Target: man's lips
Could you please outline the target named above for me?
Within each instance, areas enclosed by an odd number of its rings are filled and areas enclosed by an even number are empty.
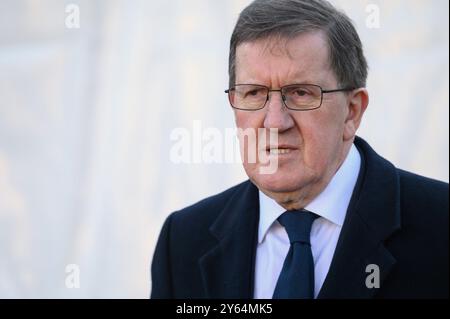
[[[270,151],[272,149],[286,149],[295,150],[299,148],[293,145],[285,144],[278,144],[276,145],[270,145],[266,146],[265,150],[268,151]]]
[[[293,145],[285,144],[279,144],[277,145],[270,145],[265,148],[265,151],[268,153],[276,155],[285,154],[287,154],[298,149],[299,148]]]

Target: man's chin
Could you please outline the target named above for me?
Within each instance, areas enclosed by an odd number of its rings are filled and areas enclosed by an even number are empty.
[[[262,191],[266,193],[268,192],[273,193],[290,193],[296,191],[301,187],[299,182],[302,178],[296,178],[291,174],[288,173],[284,174],[279,172],[274,174],[270,174],[262,175],[264,174],[259,174],[253,178],[251,178],[252,182]]]

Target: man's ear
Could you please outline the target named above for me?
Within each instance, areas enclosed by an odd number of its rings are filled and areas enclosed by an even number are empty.
[[[356,134],[356,132],[359,127],[364,113],[369,103],[369,96],[368,91],[364,88],[360,88],[351,92],[348,97],[348,112],[347,117],[345,120],[343,137],[345,141],[353,139]]]

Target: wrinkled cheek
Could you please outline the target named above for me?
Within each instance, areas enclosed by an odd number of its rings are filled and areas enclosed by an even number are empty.
[[[255,112],[252,113],[235,111],[237,134],[238,139],[241,153],[241,157],[244,163],[254,164],[258,163],[259,153],[259,135],[264,136],[264,130],[262,126],[263,120],[261,120],[261,116]]]
[[[264,129],[256,129],[251,127],[246,129],[238,128],[237,136],[238,136],[241,158],[244,164],[250,167],[260,164],[262,159],[263,161],[266,156],[265,152],[265,147],[266,143],[261,141],[261,137],[265,137]]]
[[[237,126],[240,127],[244,128],[255,127],[253,128],[263,127],[266,114],[266,109],[261,109],[263,110],[251,111],[234,110],[235,120]]]
[[[320,172],[321,168],[325,166],[328,161],[328,157],[329,155],[324,152],[324,148],[323,141],[321,142],[319,138],[318,140],[305,140],[304,148],[302,150],[302,157],[303,165],[311,171],[316,172]]]

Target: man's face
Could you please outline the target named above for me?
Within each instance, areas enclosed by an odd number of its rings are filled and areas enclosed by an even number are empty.
[[[251,111],[234,110],[237,127],[243,129],[251,128],[257,130],[263,128],[267,131],[272,128],[278,129],[278,147],[286,149],[278,155],[267,152],[268,159],[277,155],[278,167],[274,174],[261,174],[260,168],[268,165],[257,160],[255,164],[244,160],[244,167],[248,176],[261,190],[268,194],[289,194],[304,189],[314,189],[316,185],[329,182],[341,163],[351,142],[344,137],[346,119],[349,111],[348,105],[349,99],[346,93],[341,92],[324,94],[322,106],[318,109],[306,111],[296,111],[287,109],[283,104],[280,92],[271,92],[269,100],[263,110]],[[236,84],[259,84],[275,89],[292,84],[317,84],[325,90],[339,88],[334,72],[330,68],[327,43],[322,32],[310,32],[302,34],[291,40],[271,38],[240,44],[236,51]],[[269,145],[273,148],[277,145]]]

